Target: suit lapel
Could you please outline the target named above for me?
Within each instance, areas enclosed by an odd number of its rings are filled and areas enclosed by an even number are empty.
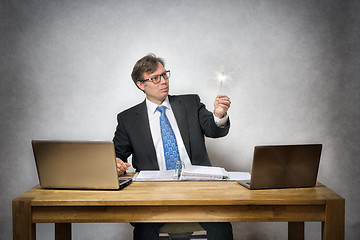
[[[153,140],[152,139],[151,132],[149,124],[147,109],[146,105],[146,101],[143,101],[139,106],[136,112],[137,115],[135,119],[138,130],[142,138],[143,144],[144,149],[148,152],[149,157],[156,168],[156,169],[160,169],[159,168],[156,156],[156,152],[154,146]]]
[[[182,98],[169,96],[169,101],[175,117],[181,135],[186,149],[189,156],[191,159],[190,148],[190,143],[188,129],[187,114],[186,110],[181,104],[181,99]]]

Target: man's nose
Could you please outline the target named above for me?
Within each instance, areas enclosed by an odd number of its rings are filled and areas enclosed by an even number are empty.
[[[160,84],[162,84],[166,83],[166,80],[164,76],[160,76]]]

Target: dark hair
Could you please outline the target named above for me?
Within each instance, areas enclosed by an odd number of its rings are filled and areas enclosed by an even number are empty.
[[[158,62],[164,66],[165,68],[165,64],[163,59],[155,56],[156,55],[151,53],[138,60],[134,66],[133,69],[131,76],[135,84],[136,84],[138,80],[143,80],[143,73],[148,72],[152,73],[156,71],[158,63]]]

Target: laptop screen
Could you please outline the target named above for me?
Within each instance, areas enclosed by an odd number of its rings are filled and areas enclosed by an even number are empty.
[[[322,144],[309,144],[307,145],[285,145],[263,146],[255,146],[254,153],[251,178],[251,189],[280,188],[309,187],[315,186],[316,183],[322,147]]]

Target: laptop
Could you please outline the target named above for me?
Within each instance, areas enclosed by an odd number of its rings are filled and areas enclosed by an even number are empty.
[[[131,179],[119,179],[117,174],[115,152],[113,142],[87,141],[59,141],[37,140],[33,140],[32,144],[40,185],[43,188],[68,189],[122,189],[131,183]]]
[[[284,145],[262,146],[255,146],[252,166],[251,179],[238,181],[242,185],[251,190],[258,189],[294,188],[314,187],[316,183],[320,159],[322,147],[322,144],[308,144],[304,145]]]

